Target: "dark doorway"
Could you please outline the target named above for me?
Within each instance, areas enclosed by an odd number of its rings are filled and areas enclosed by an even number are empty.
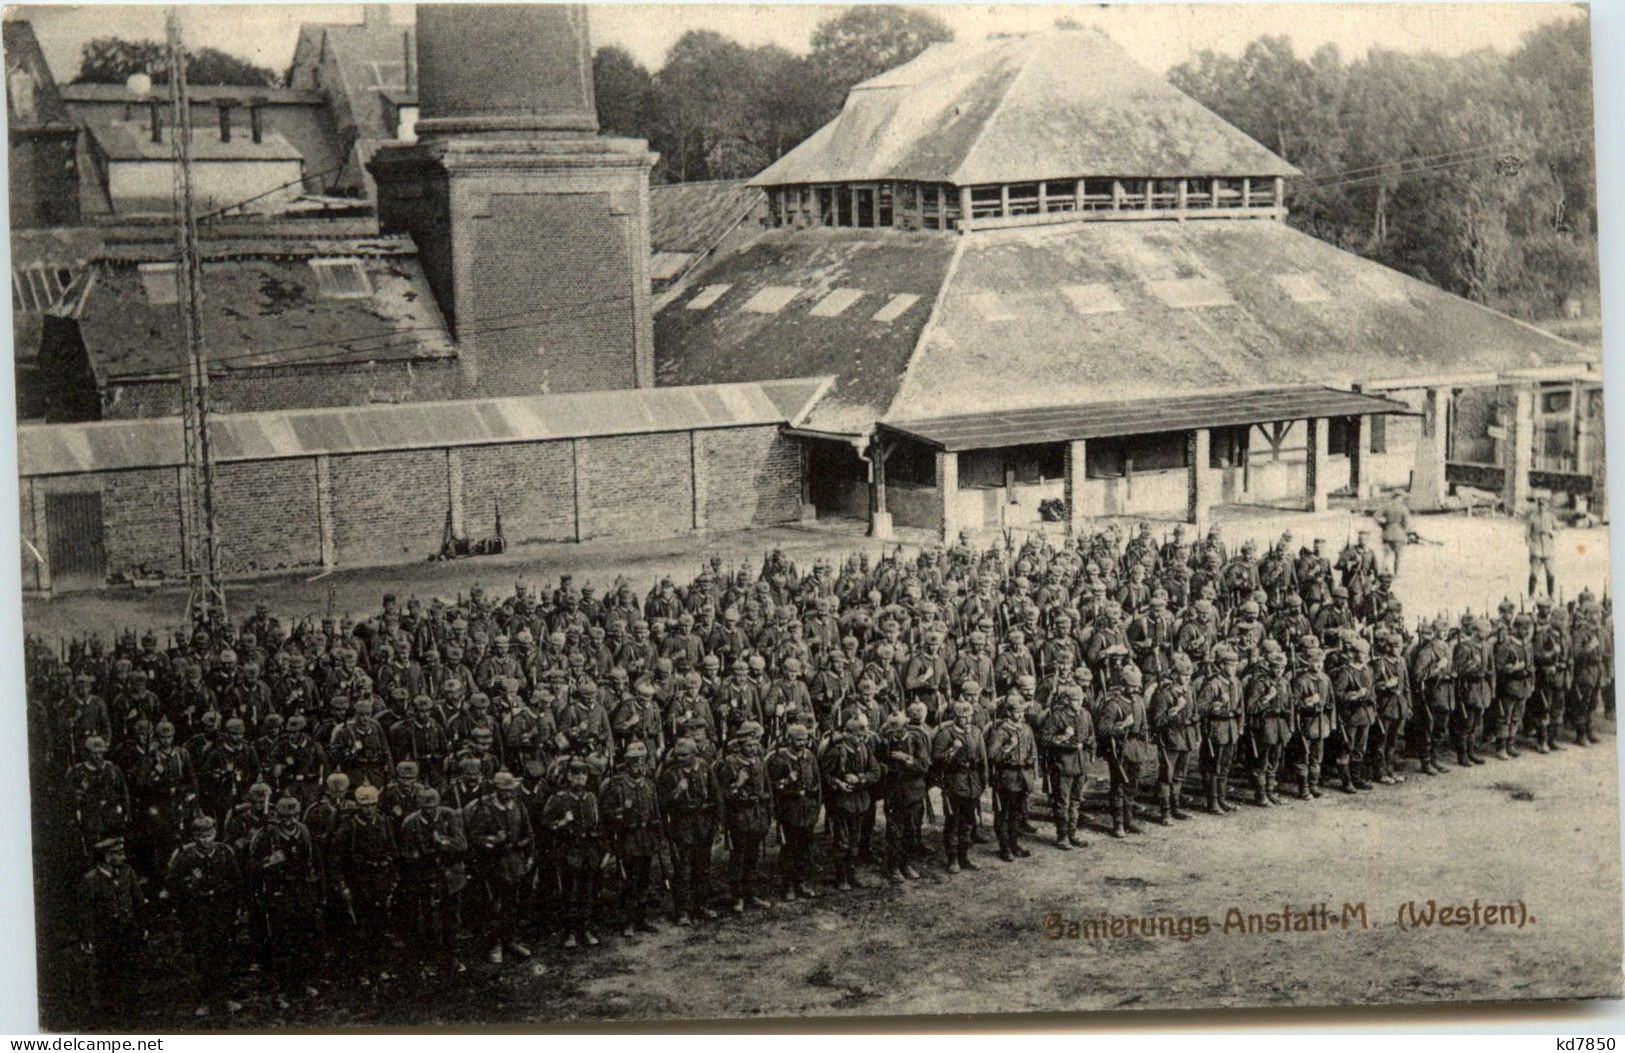
[[[868,474],[867,465],[850,443],[835,441],[807,441],[807,465],[810,498],[820,518],[851,517],[865,518],[868,514]]]
[[[47,540],[50,568],[53,579],[91,579],[99,582],[105,579],[106,570],[101,493],[50,493],[46,497]]]

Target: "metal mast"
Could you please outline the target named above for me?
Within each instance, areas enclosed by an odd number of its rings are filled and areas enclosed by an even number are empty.
[[[225,617],[225,596],[219,570],[219,549],[214,500],[214,463],[210,432],[209,377],[201,321],[201,268],[194,203],[190,106],[186,78],[186,53],[182,39],[179,9],[171,6],[166,19],[170,103],[172,109],[173,203],[178,253],[176,271],[178,312],[187,360],[182,375],[182,407],[188,498],[183,534],[189,587],[188,613],[193,622],[209,622],[211,613]]]

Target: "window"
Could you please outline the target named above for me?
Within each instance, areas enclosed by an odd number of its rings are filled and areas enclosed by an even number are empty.
[[[321,297],[329,299],[357,299],[370,297],[373,292],[370,280],[359,259],[318,259],[309,261],[315,275]]]
[[[1117,478],[1131,474],[1188,467],[1188,446],[1186,434],[1181,432],[1164,432],[1095,440],[1089,441],[1086,448],[1086,477],[1091,478]]]
[[[1085,210],[1095,211],[1110,210],[1113,206],[1113,181],[1109,179],[1085,179],[1083,188],[1084,192],[1083,206]]]
[[[1346,417],[1334,417],[1329,419],[1328,436],[1328,453],[1333,456],[1349,456],[1354,437],[1358,429],[1358,418]]]
[[[1003,187],[999,186],[973,187],[971,193],[971,201],[972,219],[992,218],[1001,216],[1003,212]]]
[[[141,281],[149,304],[153,306],[172,305],[178,303],[178,282],[177,265],[173,262],[140,264],[138,269]]]
[[[876,225],[882,227],[890,227],[894,225],[893,189],[891,184],[881,184],[876,193]]]
[[[1247,462],[1251,429],[1250,425],[1213,428],[1210,433],[1209,468],[1219,469],[1243,467]]]
[[[1062,181],[1049,181],[1044,184],[1045,201],[1044,206],[1046,212],[1071,212],[1076,210],[1077,180],[1064,180]]]
[[[837,194],[837,188],[824,186],[816,189],[820,226],[835,226],[837,221],[835,201]]]
[[[1572,403],[1572,390],[1566,389],[1554,389],[1543,391],[1541,399],[1541,413],[1546,414],[1566,414],[1571,411]]]
[[[1022,184],[1013,184],[1008,187],[1008,208],[1007,215],[1016,216],[1037,214],[1039,210],[1038,193],[1038,183],[1024,183]]]

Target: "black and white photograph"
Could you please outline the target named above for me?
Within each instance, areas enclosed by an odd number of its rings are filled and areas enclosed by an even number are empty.
[[[1621,851],[1591,10],[1555,3],[1010,5],[482,4],[17,5],[4,11],[17,519],[21,622],[11,697],[31,866],[39,1030],[90,1034],[524,1030],[846,1020],[855,1029],[1035,1013],[1084,1026],[1101,1014],[1598,1002],[1622,997]]]

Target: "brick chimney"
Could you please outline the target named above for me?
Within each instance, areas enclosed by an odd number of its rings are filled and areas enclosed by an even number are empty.
[[[649,299],[648,179],[655,158],[644,141],[598,136],[586,11],[577,4],[420,4],[417,13],[418,142],[383,146],[368,165],[378,187],[378,211],[384,231],[411,233],[435,294],[458,342],[467,395],[498,396],[653,386],[652,323]]]

